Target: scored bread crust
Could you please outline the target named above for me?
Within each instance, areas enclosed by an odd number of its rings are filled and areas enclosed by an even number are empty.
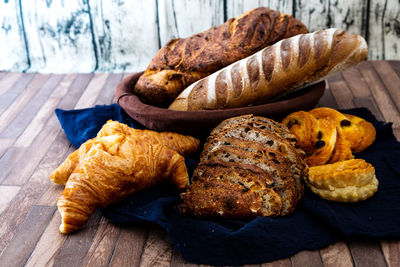
[[[305,85],[317,82],[323,78],[338,72],[356,64],[365,59],[367,55],[367,43],[361,36],[350,34],[338,29],[327,29],[308,34],[302,34],[282,40],[275,44],[267,47],[253,55],[234,63],[191,85],[182,92],[168,108],[174,110],[200,110],[234,108],[269,102],[283,95],[298,89]]]
[[[152,104],[170,103],[178,96],[181,91],[192,83],[234,62],[244,58],[277,41],[302,33],[308,33],[307,27],[298,20],[289,15],[263,7],[259,7],[251,10],[234,19],[230,19],[221,25],[183,39],[173,39],[160,49],[151,61],[145,72],[139,79],[134,88],[134,92]]]
[[[193,173],[192,183],[186,192],[181,194],[183,202],[179,208],[182,213],[203,217],[220,216],[230,218],[252,218],[258,216],[279,216],[292,213],[303,195],[303,189],[302,178],[307,175],[308,170],[303,160],[304,156],[300,149],[296,148],[296,139],[285,126],[265,118],[246,115],[225,120],[212,131],[203,148],[200,158],[200,162]]]

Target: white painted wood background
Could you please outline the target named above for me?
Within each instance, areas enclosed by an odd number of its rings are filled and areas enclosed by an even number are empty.
[[[400,0],[220,0],[63,0],[0,0],[0,70],[7,71],[48,72],[52,73],[71,72],[132,72],[145,69],[153,56],[162,45],[172,38],[188,36],[222,23],[229,18],[237,16],[254,7],[265,6],[293,15],[307,25],[310,31],[332,27],[341,28],[353,33],[360,34],[365,37],[369,45],[369,59],[400,59]]]

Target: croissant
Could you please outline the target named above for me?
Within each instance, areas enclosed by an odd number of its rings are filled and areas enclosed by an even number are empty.
[[[183,156],[189,155],[198,150],[200,141],[195,138],[168,132],[158,133],[153,131],[132,129],[126,125],[113,121],[109,121],[104,125],[95,138],[86,141],[79,149],[74,152],[51,174],[50,179],[57,184],[65,184],[65,188],[57,203],[58,208],[62,217],[60,228],[61,233],[68,234],[82,227],[88,220],[90,215],[99,207],[105,207],[120,200],[137,191],[153,186],[163,180],[167,180],[180,189],[185,188],[188,184],[188,175]]]

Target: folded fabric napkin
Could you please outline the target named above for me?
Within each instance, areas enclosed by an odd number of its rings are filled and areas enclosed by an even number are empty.
[[[180,252],[185,260],[193,263],[219,265],[239,265],[266,262],[290,256],[299,251],[308,249],[312,250],[322,248],[339,240],[358,237],[400,237],[400,144],[393,135],[391,125],[379,121],[365,108],[342,111],[359,116],[373,123],[377,131],[377,138],[373,145],[363,152],[356,154],[356,158],[363,158],[374,166],[379,183],[378,193],[366,200],[356,203],[338,203],[325,200],[320,198],[307,189],[304,197],[297,209],[292,215],[275,218],[260,217],[249,221],[213,219],[208,220],[181,216],[175,206],[179,203],[179,192],[170,186],[165,184],[137,193],[110,207],[102,209],[103,214],[114,224],[130,224],[140,222],[156,223],[166,230],[171,241]],[[88,109],[67,111],[55,110],[60,122],[68,138],[74,146],[78,147],[89,138],[95,137],[97,132],[107,120],[113,119],[137,128],[141,126],[124,113],[117,104],[106,106],[98,106]],[[194,168],[198,159],[188,159],[186,162],[189,168]]]

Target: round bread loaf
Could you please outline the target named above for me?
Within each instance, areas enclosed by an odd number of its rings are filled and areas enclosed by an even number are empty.
[[[181,195],[183,202],[179,208],[182,213],[203,217],[213,217],[217,216],[242,219],[260,216],[277,216],[289,214],[294,211],[303,194],[302,178],[306,176],[308,171],[307,166],[303,160],[305,155],[303,151],[297,147],[296,138],[284,125],[265,118],[248,115],[227,119],[215,128],[207,139],[200,157],[200,162],[194,171],[191,186]]]

